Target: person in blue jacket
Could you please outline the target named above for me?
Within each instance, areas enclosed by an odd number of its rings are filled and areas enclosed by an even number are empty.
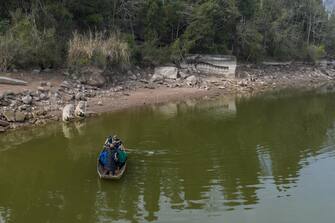
[[[110,172],[114,175],[115,175],[116,166],[115,155],[117,152],[113,143],[113,141],[112,137],[108,137],[104,145],[104,149],[103,150],[100,154],[99,158],[99,162],[100,164],[104,169],[106,171],[105,174],[109,174]]]

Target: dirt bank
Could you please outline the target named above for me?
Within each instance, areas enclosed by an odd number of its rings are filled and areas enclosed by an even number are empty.
[[[60,70],[44,72],[19,72],[5,74],[8,76],[21,79],[29,83],[25,86],[0,85],[0,132],[24,126],[42,125],[48,122],[61,120],[62,110],[66,104],[76,104],[80,101],[86,101],[86,116],[149,104],[163,103],[165,102],[193,98],[212,97],[225,94],[242,95],[250,95],[275,89],[292,88],[316,88],[326,84],[331,89],[335,79],[335,69],[331,66],[318,67],[299,64],[293,64],[284,66],[268,66],[240,65],[237,70],[236,79],[230,79],[214,76],[210,76],[197,73],[183,74],[175,78],[158,78],[149,71],[138,70],[127,72],[121,80],[107,83],[102,87],[91,86],[69,77],[64,70]]]

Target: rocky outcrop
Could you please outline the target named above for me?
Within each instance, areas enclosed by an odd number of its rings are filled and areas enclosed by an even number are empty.
[[[216,55],[196,54],[191,54],[186,57],[185,61],[181,64],[181,66],[194,72],[199,72],[197,73],[216,75],[226,78],[234,79],[237,65],[236,59],[234,56],[228,55]]]

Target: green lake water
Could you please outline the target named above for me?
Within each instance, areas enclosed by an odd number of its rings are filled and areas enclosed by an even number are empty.
[[[178,222],[297,223],[329,223],[335,220],[335,94],[331,93],[285,91],[249,98],[236,98],[223,97],[213,100],[190,101],[131,109],[106,115],[70,125],[53,124],[40,128],[27,129],[0,135],[0,223],[77,222]],[[96,160],[105,137],[113,133],[120,135],[129,151],[129,159],[127,172],[119,182],[101,181],[96,172]]]

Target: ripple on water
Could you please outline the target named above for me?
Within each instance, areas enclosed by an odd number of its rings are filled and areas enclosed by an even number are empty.
[[[11,213],[11,209],[10,209],[3,207],[0,206],[0,223],[5,223],[10,221]]]

